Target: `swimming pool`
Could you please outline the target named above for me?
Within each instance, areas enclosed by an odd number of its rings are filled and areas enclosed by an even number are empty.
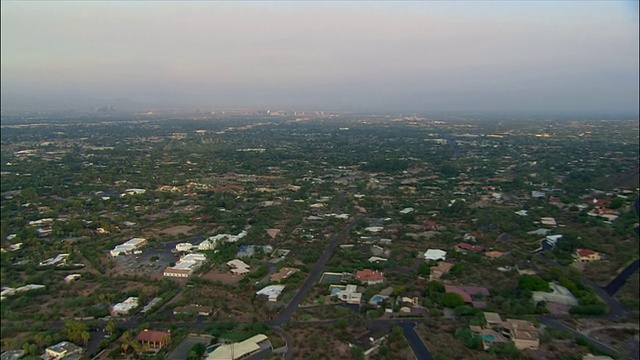
[[[375,295],[371,300],[371,302],[373,302],[377,304],[379,304],[386,298],[380,295]]]
[[[486,341],[489,342],[495,342],[496,340],[495,336],[493,335],[488,334],[486,335],[481,335],[481,338]]]

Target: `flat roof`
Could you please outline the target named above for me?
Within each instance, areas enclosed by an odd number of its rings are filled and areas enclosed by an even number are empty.
[[[259,344],[269,338],[263,334],[259,334],[238,343],[228,344],[222,345],[215,349],[207,358],[207,360],[232,360],[239,359],[245,356],[261,349]]]
[[[503,321],[502,320],[499,314],[494,312],[484,312],[484,316],[487,323],[500,323]]]

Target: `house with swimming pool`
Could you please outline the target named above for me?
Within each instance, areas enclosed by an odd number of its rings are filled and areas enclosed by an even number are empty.
[[[335,296],[342,301],[351,304],[355,304],[359,305],[361,303],[362,293],[358,292],[357,285],[348,284],[350,285],[330,285],[331,296]]]
[[[494,345],[501,343],[512,342],[517,349],[521,350],[526,349],[537,350],[539,347],[539,333],[534,324],[526,320],[512,319],[502,320],[499,314],[491,312],[485,312],[484,315],[486,326],[470,326],[470,329],[475,336],[479,337],[482,341],[484,350],[487,350]]]

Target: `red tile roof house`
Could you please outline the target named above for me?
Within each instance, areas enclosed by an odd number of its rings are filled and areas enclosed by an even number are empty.
[[[356,274],[356,279],[366,284],[371,285],[379,284],[384,282],[384,277],[383,273],[373,270],[365,269],[367,270],[357,271]]]
[[[486,251],[483,247],[475,245],[468,244],[468,243],[463,242],[458,244],[455,247],[456,251],[471,251],[480,253]]]
[[[445,284],[445,292],[458,294],[466,303],[471,304],[475,308],[482,308],[486,307],[486,302],[473,300],[473,297],[480,295],[486,297],[492,296],[487,288],[474,286],[457,286],[449,285]]]
[[[601,255],[598,253],[592,250],[588,249],[583,249],[579,248],[581,249],[576,249],[576,256],[579,262],[588,262],[597,261],[601,260]]]
[[[169,344],[172,335],[168,332],[160,331],[153,331],[145,329],[137,335],[136,340],[142,344],[148,344],[151,349],[159,349]]]

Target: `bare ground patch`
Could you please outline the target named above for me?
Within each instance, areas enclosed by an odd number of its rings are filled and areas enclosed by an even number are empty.
[[[337,330],[331,327],[320,327],[306,326],[304,327],[292,327],[285,330],[293,337],[294,347],[294,358],[299,359],[307,359],[311,358],[322,359],[353,359],[352,353],[349,344],[355,342],[355,335],[361,332],[362,329],[349,328]]]
[[[211,281],[215,282],[219,282],[226,285],[234,285],[244,278],[241,276],[234,276],[226,272],[222,272],[214,267],[208,272],[204,274],[200,275],[200,278]]]
[[[183,235],[187,234],[197,227],[195,226],[177,225],[179,226],[173,226],[159,231],[160,234],[172,236],[179,235]]]

